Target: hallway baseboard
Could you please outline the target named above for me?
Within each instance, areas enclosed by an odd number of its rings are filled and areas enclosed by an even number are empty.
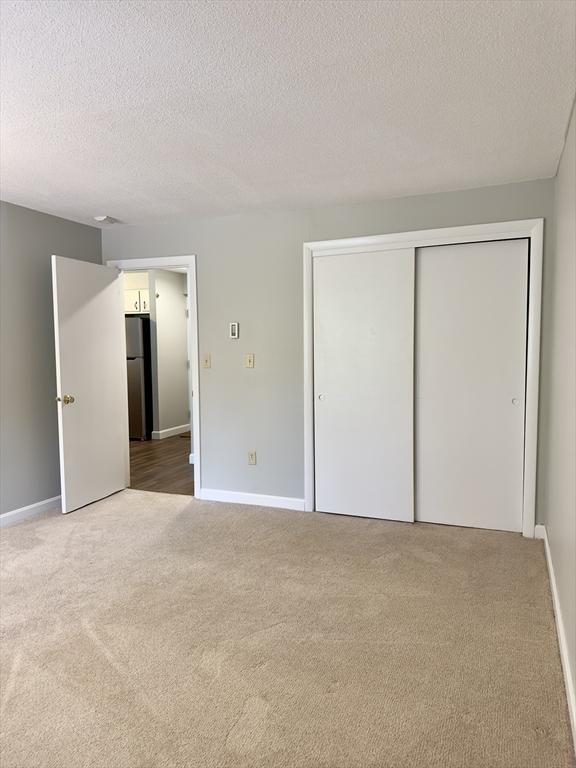
[[[153,440],[157,440],[171,437],[179,435],[184,433],[190,431],[190,424],[186,424],[163,430],[153,431],[152,430],[151,437]]]

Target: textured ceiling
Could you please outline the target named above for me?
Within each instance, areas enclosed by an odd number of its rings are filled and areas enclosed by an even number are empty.
[[[85,222],[101,212],[129,223],[186,212],[195,215],[235,212],[261,207],[298,207],[392,197],[554,176],[576,87],[575,64],[576,4],[570,0],[407,2],[248,0],[201,2],[108,0],[1,0],[2,43],[2,199]]]

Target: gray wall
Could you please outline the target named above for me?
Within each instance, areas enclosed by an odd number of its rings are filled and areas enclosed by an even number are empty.
[[[546,366],[549,385],[543,408],[544,429],[541,438],[542,456],[541,467],[543,510],[549,541],[570,654],[573,683],[576,689],[576,404],[576,119],[573,111],[568,135],[556,182],[555,219],[555,257],[549,273],[549,287],[550,305]]]
[[[50,257],[54,254],[97,263],[101,262],[101,233],[98,229],[2,202],[0,208],[0,459],[1,470],[0,511],[6,512],[56,496],[60,494],[57,433],[52,297]]]
[[[554,195],[554,179],[523,183],[353,205],[294,211],[274,211],[196,220],[181,216],[146,226],[109,228],[103,232],[103,259],[113,259],[151,256],[197,254],[200,352],[212,354],[212,369],[201,371],[202,487],[303,498],[302,245],[304,241],[539,217],[546,218],[543,333],[546,347],[550,342],[551,285],[548,273],[553,256],[551,221]],[[240,341],[230,341],[226,334],[229,321],[240,321]],[[242,357],[245,352],[256,353],[256,369],[243,369]],[[258,466],[247,466],[247,451],[255,449],[258,454]],[[546,369],[542,377],[544,397],[551,390]]]
[[[189,379],[187,366],[188,358],[186,306],[187,278],[186,274],[160,270],[151,270],[149,274],[150,278],[150,312],[153,352],[153,379],[155,406],[154,423],[154,431],[162,431],[190,424],[188,384]]]

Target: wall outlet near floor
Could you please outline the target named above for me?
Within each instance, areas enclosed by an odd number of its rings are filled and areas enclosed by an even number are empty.
[[[207,369],[211,368],[211,355],[206,353],[202,355],[201,362],[202,368]]]
[[[245,356],[244,360],[245,368],[254,368],[255,366],[255,357],[253,353],[246,353]]]
[[[257,463],[257,458],[256,451],[252,451],[248,452],[248,464],[251,465],[256,465]]]

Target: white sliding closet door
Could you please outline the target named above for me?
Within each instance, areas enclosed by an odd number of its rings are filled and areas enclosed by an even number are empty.
[[[528,263],[528,240],[508,240],[422,248],[416,254],[416,430],[416,519],[422,521],[501,530],[522,531],[522,517]]]
[[[414,248],[400,250],[341,254],[315,258],[313,269],[314,301],[314,368],[316,509],[326,512],[409,521],[413,521],[413,369],[414,305]]]

